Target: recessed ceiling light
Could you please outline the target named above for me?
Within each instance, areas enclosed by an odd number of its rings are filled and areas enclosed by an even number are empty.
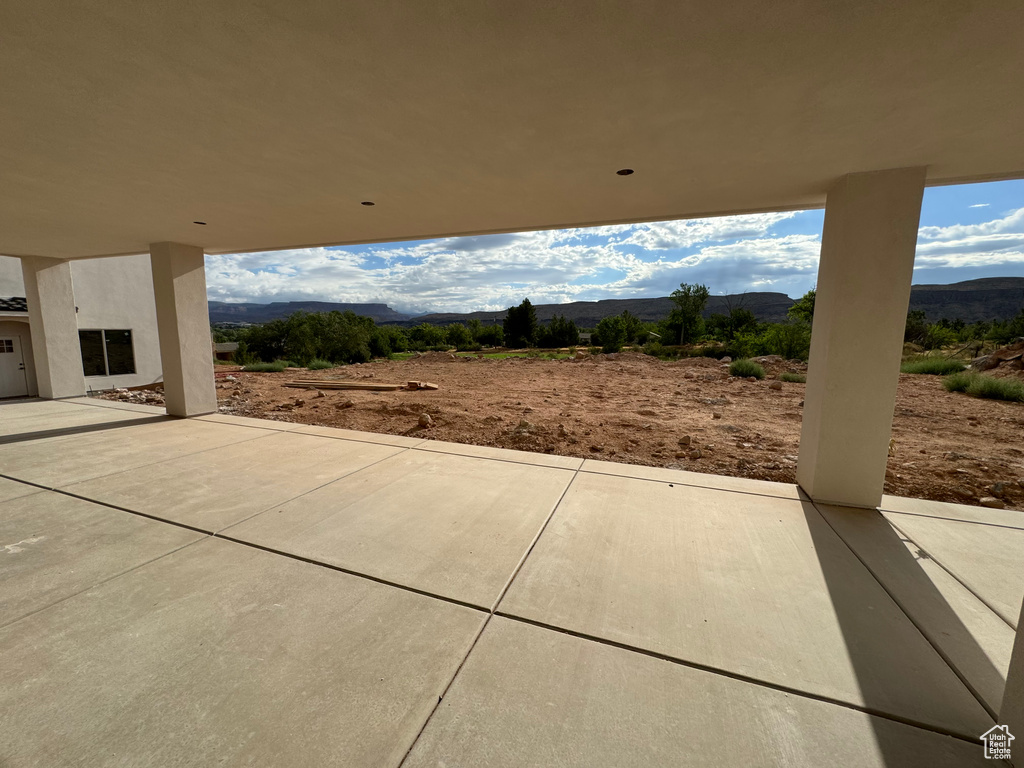
[[[616,171],[617,175],[624,176],[632,175],[634,172],[634,170],[630,168],[624,168]]]
[[[207,225],[207,222],[201,221],[194,221],[193,223],[197,225],[203,225],[203,226]]]
[[[374,206],[375,204],[374,202],[370,201],[365,201],[361,202],[361,205],[366,206]]]

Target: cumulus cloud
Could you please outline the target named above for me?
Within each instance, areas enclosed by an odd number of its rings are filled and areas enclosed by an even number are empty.
[[[277,252],[207,257],[207,277],[211,299],[260,302],[302,300],[385,303],[402,311],[462,311],[503,309],[527,296],[536,303],[667,295],[682,282],[708,284],[715,293],[768,289],[799,296],[815,282],[820,245],[817,218],[800,234],[780,234],[775,227],[801,214],[788,212],[678,221],[440,239],[422,243],[366,246],[362,248],[316,248]],[[920,228],[916,266],[920,269],[1024,264],[1024,207],[992,221],[969,225],[931,226]],[[793,222],[785,226],[790,232],[801,229]]]

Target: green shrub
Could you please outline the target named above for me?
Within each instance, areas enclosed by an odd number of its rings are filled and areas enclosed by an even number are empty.
[[[901,373],[914,374],[946,375],[963,371],[967,365],[961,361],[942,357],[925,357],[904,362],[901,366]]]
[[[806,376],[794,373],[785,372],[780,375],[779,379],[784,382],[797,383],[806,383]]]
[[[276,364],[281,364],[285,368],[292,368],[301,367],[299,364],[291,360],[283,359],[278,359],[273,361],[275,365]]]
[[[333,363],[329,361],[317,358],[313,358],[307,366],[308,370],[321,370],[336,367]]]
[[[967,388],[966,393],[977,398],[995,399],[1013,402],[1024,402],[1024,382],[1012,379],[996,378],[989,376],[977,375]]]
[[[734,361],[730,364],[729,371],[731,375],[739,377],[754,377],[762,380],[765,376],[765,372],[762,366],[749,359],[740,359]]]
[[[946,376],[943,382],[943,386],[947,391],[954,392],[965,392],[976,374],[972,372],[963,371]]]
[[[1001,379],[972,372],[965,371],[947,376],[943,383],[944,388],[951,392],[961,391],[973,397],[1002,400],[1012,402],[1024,402],[1024,382],[1013,379]]]
[[[280,361],[278,361],[271,363],[266,363],[260,362],[252,363],[243,367],[242,370],[246,372],[283,372],[286,366]]]

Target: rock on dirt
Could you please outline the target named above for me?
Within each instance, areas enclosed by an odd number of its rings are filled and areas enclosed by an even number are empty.
[[[418,419],[418,425],[422,428],[430,428],[433,424],[433,419],[429,414],[425,413],[421,413]]]
[[[979,500],[979,504],[984,507],[1002,509],[1006,506],[1003,500],[992,497],[983,497]]]

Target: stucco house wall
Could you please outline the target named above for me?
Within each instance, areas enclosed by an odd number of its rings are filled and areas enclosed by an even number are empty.
[[[79,330],[131,330],[136,373],[117,376],[86,376],[86,387],[91,390],[140,386],[162,381],[162,374],[150,259],[148,255],[138,255],[73,261],[72,276]],[[5,313],[0,319],[0,333],[8,332],[21,334],[31,395],[37,393],[28,317],[13,317],[13,313]],[[0,297],[24,296],[25,292],[19,259],[0,256]]]

